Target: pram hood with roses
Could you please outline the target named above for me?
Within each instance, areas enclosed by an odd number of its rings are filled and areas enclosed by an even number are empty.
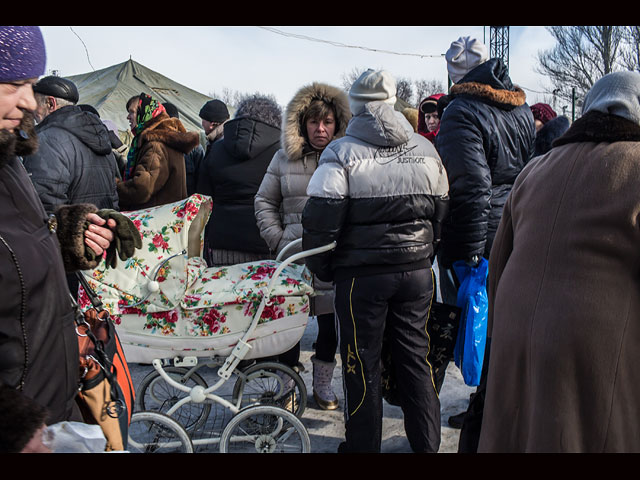
[[[123,213],[133,221],[141,235],[143,247],[126,261],[119,261],[116,268],[108,268],[104,261],[93,271],[84,272],[85,277],[112,316],[128,360],[137,363],[151,363],[153,359],[181,356],[227,356],[252,323],[264,296],[268,296],[250,340],[251,348],[245,358],[261,358],[282,353],[297,343],[303,334],[310,312],[310,297],[314,294],[311,275],[304,265],[290,263],[281,269],[277,279],[272,278],[281,263],[275,260],[258,261],[219,268],[208,267],[202,256],[204,228],[212,212],[211,197],[195,194],[182,201],[157,207]],[[89,300],[80,289],[80,306],[89,306]]]

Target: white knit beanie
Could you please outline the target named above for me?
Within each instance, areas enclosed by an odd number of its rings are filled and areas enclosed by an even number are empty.
[[[372,101],[382,101],[393,106],[396,102],[396,81],[390,73],[384,70],[376,71],[372,69],[368,69],[354,82],[349,91],[349,102],[351,111],[353,115],[359,114],[363,109],[365,104]]]
[[[592,111],[598,111],[603,113],[616,115],[627,119],[639,125],[640,125],[640,73],[629,71],[620,71],[605,75],[598,80],[589,91],[584,99],[583,108],[583,114]]]
[[[462,37],[452,43],[445,55],[450,79],[453,83],[457,83],[470,71],[488,59],[488,51],[486,46],[481,42],[474,38],[468,36]]]

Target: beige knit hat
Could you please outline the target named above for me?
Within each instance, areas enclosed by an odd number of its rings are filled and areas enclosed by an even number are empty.
[[[487,48],[483,43],[472,37],[466,36],[452,42],[450,47],[445,56],[450,79],[453,83],[457,83],[471,70],[488,60],[488,52]]]
[[[353,115],[359,114],[363,109],[365,104],[372,101],[382,101],[393,106],[396,102],[396,82],[393,76],[388,72],[384,70],[376,71],[372,69],[367,69],[353,84],[349,92],[349,102],[351,111]]]

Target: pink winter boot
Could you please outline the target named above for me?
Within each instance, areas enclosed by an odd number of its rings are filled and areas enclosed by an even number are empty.
[[[311,359],[313,366],[313,395],[319,407],[324,410],[333,410],[338,408],[338,400],[332,389],[331,383],[333,376],[333,372],[336,365],[336,361],[330,362],[321,361],[313,355]]]

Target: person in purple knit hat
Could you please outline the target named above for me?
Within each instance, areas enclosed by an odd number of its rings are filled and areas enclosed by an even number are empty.
[[[78,342],[74,326],[74,313],[64,273],[96,267],[104,252],[113,245],[117,229],[115,220],[105,221],[92,204],[67,205],[48,216],[21,162],[21,157],[34,152],[38,146],[33,114],[36,104],[32,87],[45,70],[46,57],[44,41],[39,27],[28,26],[0,26],[0,206],[0,335],[0,388],[16,393],[16,399],[5,403],[0,412],[0,448],[10,443],[15,451],[23,451],[42,430],[42,422],[15,422],[27,405],[39,404],[47,414],[43,422],[47,425],[67,420],[81,420],[75,401],[79,381],[78,360]],[[10,438],[19,440],[7,443]]]

